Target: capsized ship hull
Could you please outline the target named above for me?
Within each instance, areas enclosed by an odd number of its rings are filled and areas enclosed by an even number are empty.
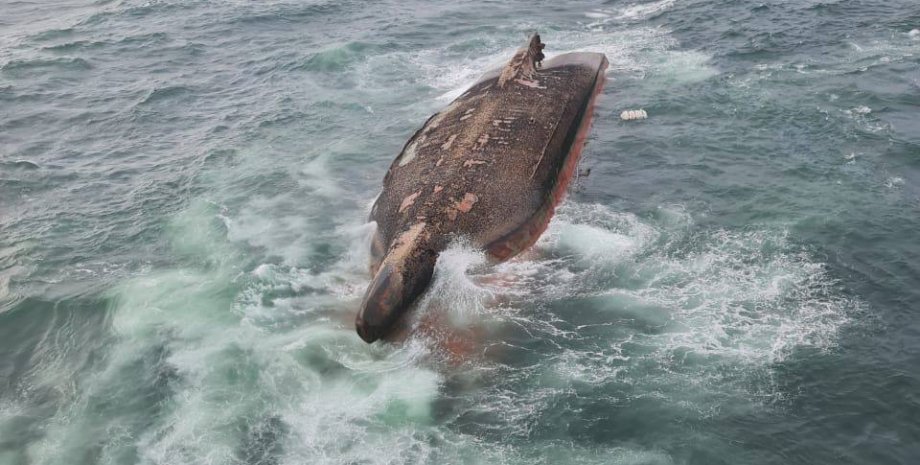
[[[446,108],[433,116],[411,137],[386,174],[382,191],[370,213],[377,226],[372,245],[372,279],[356,320],[356,329],[364,341],[372,342],[386,335],[397,319],[405,313],[430,282],[437,256],[455,237],[466,237],[498,261],[507,260],[531,246],[546,228],[571,179],[590,127],[594,101],[603,87],[607,62],[604,54],[579,52],[560,55],[544,62],[540,37],[535,34],[526,47],[518,51],[506,67],[487,74]]]

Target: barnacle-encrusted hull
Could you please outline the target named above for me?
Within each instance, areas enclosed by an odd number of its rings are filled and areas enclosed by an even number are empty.
[[[384,177],[383,190],[372,208],[371,219],[378,224],[373,242],[371,270],[375,275],[356,321],[358,332],[368,343],[380,338],[428,285],[438,253],[454,238],[464,236],[498,260],[506,260],[533,244],[545,228],[571,177],[590,124],[594,99],[603,86],[607,60],[602,53],[567,53],[546,61],[541,67],[543,45],[535,35],[527,48],[521,49],[504,69],[488,74],[442,111],[432,116],[409,140]]]

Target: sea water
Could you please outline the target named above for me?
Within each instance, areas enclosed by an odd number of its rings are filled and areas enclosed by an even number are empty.
[[[912,0],[696,0],[543,2],[51,0],[46,2],[6,1],[0,8],[0,464],[876,464],[913,464],[920,460],[920,63],[920,5]],[[354,332],[353,319],[368,281],[369,210],[387,168],[411,133],[490,68],[501,64],[537,30],[551,55],[574,50],[604,52],[611,63],[577,179],[542,239],[527,254],[495,267],[462,239],[440,256],[432,286],[414,311],[429,321],[398,343],[366,345]],[[642,108],[649,118],[623,122],[621,112]]]

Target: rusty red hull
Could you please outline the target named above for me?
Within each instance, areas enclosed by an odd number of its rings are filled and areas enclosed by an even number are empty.
[[[454,238],[465,237],[498,261],[507,260],[533,244],[547,226],[572,177],[590,125],[594,101],[603,86],[607,60],[601,53],[566,53],[541,64],[543,45],[535,35],[526,48],[520,50],[506,67],[484,77],[441,112],[433,116],[411,137],[385,176],[383,189],[372,210],[371,219],[378,224],[373,242],[371,269],[375,276],[365,296],[355,324],[359,335],[369,343],[387,334],[394,322],[402,316],[429,284],[438,255]]]

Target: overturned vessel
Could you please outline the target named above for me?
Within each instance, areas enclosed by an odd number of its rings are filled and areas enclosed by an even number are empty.
[[[410,138],[385,175],[382,191],[372,208],[370,219],[378,225],[371,244],[371,271],[374,276],[362,302],[356,321],[357,332],[368,344],[385,336],[429,285],[439,253],[456,237],[465,237],[498,262],[509,259],[532,245],[546,228],[572,176],[591,121],[594,99],[602,88],[608,63],[603,53],[566,53],[543,62],[543,44],[536,33],[504,68],[488,73],[441,112],[434,115]]]

